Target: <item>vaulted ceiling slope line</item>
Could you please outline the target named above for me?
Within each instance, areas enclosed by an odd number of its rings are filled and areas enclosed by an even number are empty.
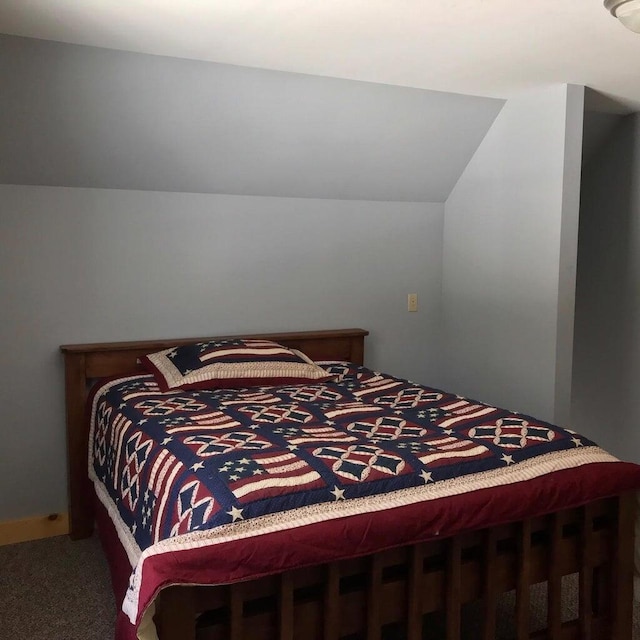
[[[444,202],[505,102],[501,100],[371,83],[135,53],[5,35],[0,35],[0,75],[4,81],[0,99],[0,183],[290,197],[429,202]]]
[[[0,5],[0,33],[130,51],[339,78],[509,99],[521,91],[557,83],[572,83],[591,87],[618,102],[627,111],[640,111],[640,38],[611,16],[600,0],[539,0],[524,2],[509,0],[457,0],[451,2],[368,0],[268,0],[130,0],[121,3],[110,0],[1,0]]]

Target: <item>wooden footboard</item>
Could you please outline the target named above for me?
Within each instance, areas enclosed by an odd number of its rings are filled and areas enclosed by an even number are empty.
[[[160,593],[155,621],[161,640],[333,640],[349,638],[418,640],[424,638],[455,640],[466,638],[487,640],[502,637],[522,639],[631,640],[635,496],[627,493],[578,508],[520,522],[412,546],[384,551],[371,556],[302,569],[253,581],[217,587],[171,587]],[[563,577],[577,573],[573,604]],[[543,610],[531,611],[532,586]],[[463,635],[464,609],[470,607],[468,631]],[[501,594],[515,590],[511,608]],[[572,617],[566,609],[569,602],[578,614]]]

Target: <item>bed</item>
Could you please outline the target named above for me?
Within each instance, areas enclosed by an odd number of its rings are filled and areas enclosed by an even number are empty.
[[[523,416],[363,368],[365,329],[250,335],[250,340],[268,340],[302,352],[322,364],[331,379],[245,389],[206,391],[160,390],[139,362],[150,353],[222,339],[204,338],[64,346],[71,538],[91,536],[96,521],[109,563],[117,600],[124,603],[117,622],[117,640],[158,637],[162,640],[221,639],[230,640],[379,638],[462,638],[462,609],[472,602],[480,612],[475,638],[497,638],[499,597],[514,591],[513,638],[631,638],[635,501],[640,482],[640,467],[613,459],[581,436]],[[215,499],[196,494],[191,483],[189,508],[165,524],[165,534],[142,545],[123,525],[128,513],[119,503],[127,500],[145,503],[136,461],[166,459],[168,452],[151,453],[146,441],[130,450],[132,463],[121,468],[128,481],[126,498],[107,496],[97,462],[89,478],[87,454],[90,448],[112,456],[109,439],[126,430],[127,437],[154,439],[152,431],[141,437],[125,413],[116,417],[111,394],[121,392],[144,410],[165,403],[203,402],[210,395],[235,420],[242,411],[250,413],[249,427],[233,427],[255,451],[244,466],[261,473],[277,458],[278,468],[297,469],[295,497],[282,495],[278,478],[267,484],[232,475],[232,467],[206,477],[216,488],[224,471],[228,476]],[[192,453],[210,465],[219,443],[187,431]],[[569,619],[562,607],[565,577],[578,574],[577,616]],[[546,612],[543,628],[532,629],[530,593],[544,583]],[[91,427],[87,414],[113,429],[99,447],[100,426]],[[266,409],[280,417],[264,431],[258,412]],[[266,455],[277,440],[291,460]],[[171,421],[169,439],[193,425]],[[272,491],[249,503],[246,495],[268,485]],[[279,424],[284,396],[287,416],[299,425]],[[103,378],[102,391],[88,395],[94,380]],[[334,432],[344,419],[351,426],[337,436]],[[263,510],[278,503],[285,509],[279,514]],[[188,532],[180,528],[186,520],[197,525]],[[202,408],[210,429],[213,411]],[[462,478],[450,477],[453,468],[462,469]],[[95,417],[106,406],[109,420]],[[221,526],[207,529],[217,517]],[[148,464],[158,473],[163,464]]]

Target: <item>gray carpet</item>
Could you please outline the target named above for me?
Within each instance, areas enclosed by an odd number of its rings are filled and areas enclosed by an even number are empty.
[[[107,567],[97,537],[72,543],[67,535],[38,541],[0,547],[0,640],[112,640],[116,611]],[[532,592],[532,617],[534,627],[543,627],[545,618],[545,588],[537,587]],[[576,616],[576,580],[570,577],[565,579],[562,591],[565,595],[564,618],[569,619]],[[473,640],[477,637],[478,610],[472,605],[465,608],[463,619],[463,638]],[[500,605],[499,617],[502,629],[508,629],[514,606],[513,594],[506,594]],[[640,640],[640,604],[636,603],[634,610],[634,627],[633,640]],[[510,635],[502,630],[499,634],[500,640]]]
[[[0,547],[0,639],[5,640],[113,640],[116,608],[112,594],[108,569],[97,538],[73,542],[65,535],[38,541]]]

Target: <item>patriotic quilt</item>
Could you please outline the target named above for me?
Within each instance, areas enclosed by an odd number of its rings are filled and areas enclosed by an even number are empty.
[[[174,583],[225,583],[419,540],[519,519],[536,510],[541,513],[578,504],[639,485],[637,467],[619,462],[583,436],[532,418],[350,364],[321,363],[332,377],[331,381],[253,389],[173,390],[161,392],[151,375],[140,375],[107,382],[93,395],[89,466],[98,496],[107,509],[132,564],[132,577],[123,609],[133,625],[137,625],[161,587]],[[593,481],[594,466],[618,471]],[[565,489],[549,482],[572,478]]]

